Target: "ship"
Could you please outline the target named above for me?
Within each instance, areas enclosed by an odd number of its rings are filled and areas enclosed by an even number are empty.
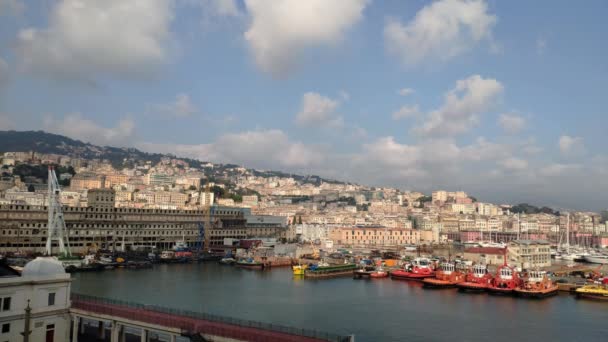
[[[327,278],[347,276],[352,276],[353,272],[357,267],[357,265],[352,263],[348,263],[336,265],[329,265],[325,263],[319,263],[321,264],[311,266],[304,270],[304,278]]]
[[[608,285],[586,285],[575,290],[575,292],[578,298],[584,298],[598,300],[608,300]]]
[[[479,264],[480,265],[474,265],[470,271],[466,274],[464,282],[459,283],[456,285],[460,291],[467,292],[481,292],[485,291],[487,287],[491,284],[493,276],[487,272],[487,266]]]
[[[370,278],[385,278],[389,276],[389,273],[381,267],[377,267],[375,270],[370,273]]]
[[[457,270],[453,263],[444,263],[440,265],[440,269],[436,271],[435,276],[436,277],[426,278],[423,281],[425,288],[454,288],[457,284],[465,281],[465,276],[458,268]]]
[[[589,263],[600,264],[608,264],[608,255],[585,255],[584,257],[584,261]]]
[[[514,289],[514,293],[520,297],[537,298],[543,298],[559,294],[558,293],[558,285],[551,280],[544,271],[529,271],[527,275],[523,280],[518,287]]]
[[[517,271],[512,267],[506,264],[505,264],[497,269],[496,274],[487,288],[488,293],[493,294],[499,294],[508,295],[513,294],[514,289],[520,285],[520,280]]]
[[[390,273],[391,278],[397,280],[417,280],[421,281],[426,278],[434,277],[435,273],[431,266],[430,260],[426,258],[415,258],[412,262],[405,265],[403,269],[392,271]]]

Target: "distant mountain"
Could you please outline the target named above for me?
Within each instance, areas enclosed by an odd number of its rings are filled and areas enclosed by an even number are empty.
[[[27,152],[31,151],[48,154],[57,154],[86,159],[108,159],[115,168],[131,167],[142,162],[149,161],[156,165],[164,156],[183,160],[193,167],[202,168],[203,161],[186,158],[180,158],[169,154],[149,153],[133,148],[121,148],[106,146],[99,146],[73,139],[60,135],[39,131],[0,131],[0,153],[9,152]],[[344,183],[334,180],[324,179],[318,176],[305,176],[290,174],[279,171],[263,171],[248,169],[257,176],[266,177],[292,177],[297,180],[306,183],[318,184],[322,182],[333,183]],[[238,167],[237,165],[225,164],[214,164],[214,174],[210,175],[215,178],[224,170]]]

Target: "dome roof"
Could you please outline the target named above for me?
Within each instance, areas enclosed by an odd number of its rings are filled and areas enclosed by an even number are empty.
[[[35,260],[28,262],[25,266],[22,271],[22,276],[39,277],[45,277],[57,275],[66,273],[62,263],[53,257],[37,257]]]

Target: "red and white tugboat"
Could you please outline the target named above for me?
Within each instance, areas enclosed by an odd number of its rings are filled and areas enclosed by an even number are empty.
[[[391,278],[398,280],[416,280],[420,281],[426,278],[434,277],[435,273],[431,266],[430,260],[426,258],[415,258],[412,262],[405,265],[404,269],[395,270],[390,272]]]
[[[454,288],[457,284],[465,281],[465,274],[455,267],[454,263],[444,263],[440,265],[440,269],[435,272],[435,277],[423,279],[424,287],[429,288],[434,288],[438,289],[443,288]]]
[[[460,291],[477,292],[485,291],[487,287],[491,284],[492,279],[492,275],[487,272],[487,267],[484,265],[474,265],[472,269],[467,274],[464,282],[459,283],[456,285]]]
[[[558,293],[558,285],[552,282],[544,271],[529,271],[527,275],[523,280],[518,287],[514,289],[514,293],[520,297],[537,298],[543,298],[559,294]]]
[[[519,277],[518,273],[514,268],[509,266],[506,261],[506,255],[505,257],[505,261],[503,265],[497,269],[496,274],[492,280],[491,284],[487,287],[487,291],[491,294],[501,294],[508,295],[513,294],[514,289],[520,285],[521,281]]]
[[[384,278],[388,277],[389,273],[380,266],[370,273],[370,278]]]

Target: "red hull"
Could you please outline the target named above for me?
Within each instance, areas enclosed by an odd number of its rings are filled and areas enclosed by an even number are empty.
[[[380,273],[371,273],[370,276],[372,278],[384,278],[388,277],[388,273],[387,272],[384,272]]]
[[[412,280],[416,280],[421,281],[425,279],[426,278],[434,277],[434,273],[423,274],[419,273],[408,272],[400,270],[397,270],[390,273],[392,279]]]
[[[487,284],[483,284],[472,282],[464,282],[456,285],[460,290],[465,291],[472,291],[479,292],[484,291],[488,288]]]
[[[487,289],[488,293],[493,294],[499,294],[510,295],[514,293],[514,289],[510,288],[503,288],[491,287],[487,287]]]
[[[428,278],[423,280],[424,286],[424,287],[429,288],[434,288],[438,289],[443,288],[454,288],[456,287],[458,283],[453,281],[436,279],[437,278]]]

